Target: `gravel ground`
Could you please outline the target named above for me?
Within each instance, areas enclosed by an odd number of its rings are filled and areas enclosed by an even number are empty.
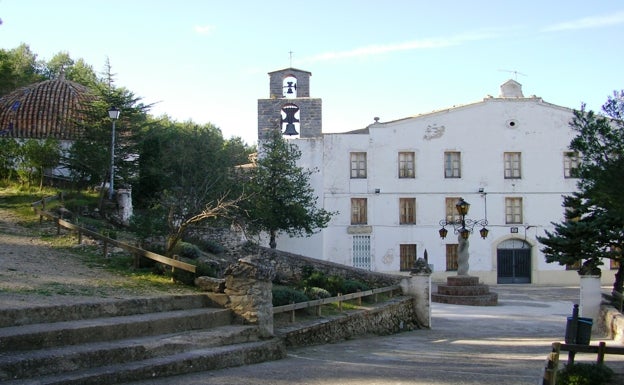
[[[0,208],[0,308],[26,307],[39,305],[75,303],[87,301],[155,295],[178,294],[194,291],[190,288],[172,284],[169,288],[155,288],[145,284],[130,276],[115,274],[106,270],[96,262],[86,262],[78,254],[70,251],[53,248],[41,235],[56,235],[56,229],[50,221],[31,227],[20,226],[19,219],[10,211]],[[95,242],[83,237],[83,245],[75,244],[76,249]]]

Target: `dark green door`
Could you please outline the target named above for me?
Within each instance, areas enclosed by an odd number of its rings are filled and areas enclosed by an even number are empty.
[[[497,282],[500,284],[527,283],[531,283],[531,248],[519,248],[509,249],[499,248],[497,251],[497,267],[498,265]]]

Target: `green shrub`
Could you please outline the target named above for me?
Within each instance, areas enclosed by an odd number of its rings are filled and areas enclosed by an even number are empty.
[[[217,272],[215,266],[205,263],[198,263],[196,267],[196,276],[200,276],[217,277]]]
[[[174,254],[176,254],[183,258],[194,259],[198,259],[201,255],[201,250],[195,245],[191,243],[185,242],[178,242],[174,249]]]
[[[320,287],[325,288],[327,285],[327,279],[326,275],[322,272],[318,271],[315,271],[310,274],[310,276],[303,280],[303,283],[305,288],[314,287]]]
[[[202,250],[214,254],[221,254],[225,252],[225,248],[221,245],[214,241],[210,240],[202,239],[198,237],[192,237],[186,240],[196,245]]]
[[[325,287],[331,294],[335,296],[339,293],[344,294],[342,293],[344,282],[344,278],[343,278],[339,276],[332,275],[327,278],[327,282]]]
[[[565,368],[559,371],[557,377],[556,385],[602,385],[607,383],[612,377],[614,373],[611,369],[604,365],[598,364],[576,363],[570,365],[566,365]]]
[[[369,285],[363,282],[355,280],[351,280],[349,279],[344,281],[342,286],[341,289],[341,293],[343,294],[347,294],[357,292],[358,290],[363,291],[370,290],[370,289]]]
[[[305,302],[309,301],[309,299],[304,292],[286,286],[282,286],[274,285],[272,291],[272,298],[273,306],[281,306],[290,304],[293,302],[297,303],[300,302]]]
[[[317,299],[328,298],[332,296],[332,294],[327,290],[323,288],[317,287],[307,287],[304,292],[310,299]]]

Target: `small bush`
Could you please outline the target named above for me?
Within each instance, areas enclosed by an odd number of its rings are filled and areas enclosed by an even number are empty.
[[[274,285],[272,291],[273,301],[273,306],[280,306],[287,305],[293,302],[297,303],[300,302],[305,302],[310,301],[306,294],[301,291],[288,287],[284,286],[280,286]]]
[[[305,289],[304,293],[311,299],[317,299],[328,298],[332,296],[332,294],[328,291],[322,288],[318,287],[309,287]]]
[[[358,291],[358,290],[363,291],[370,290],[370,287],[365,283],[360,281],[354,280],[346,280],[343,282],[341,294],[345,294],[354,293]]]
[[[343,278],[339,276],[332,275],[327,278],[326,288],[332,295],[336,295],[339,293],[343,294],[342,293],[342,289],[344,284],[344,278]]]
[[[201,263],[201,262],[197,264],[196,269],[196,276],[200,276],[217,277],[217,272],[216,267],[212,265],[207,263]]]
[[[326,275],[322,272],[318,271],[313,271],[308,277],[303,280],[304,287],[308,288],[311,287],[320,287],[325,288],[327,285],[327,279]]]
[[[198,237],[192,237],[186,240],[196,245],[202,250],[214,254],[221,254],[225,252],[225,248],[217,242],[210,240],[202,239]]]
[[[611,369],[604,365],[598,364],[576,363],[571,365],[567,365],[564,369],[560,370],[557,377],[557,385],[602,385],[607,383],[612,377],[614,373]]]
[[[183,258],[194,259],[198,259],[201,255],[201,250],[195,245],[191,243],[183,242],[178,242],[174,249],[174,254],[176,254]]]

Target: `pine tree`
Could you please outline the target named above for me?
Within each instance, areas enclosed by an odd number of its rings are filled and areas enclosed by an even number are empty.
[[[278,232],[282,231],[292,236],[312,235],[320,229],[324,228],[335,213],[329,212],[317,205],[318,199],[310,185],[310,176],[318,170],[312,169],[305,169],[297,165],[297,161],[301,158],[301,152],[296,145],[285,140],[277,129],[261,144],[259,157],[249,176],[247,192],[252,196],[247,202],[246,209],[250,219],[248,226],[251,230],[256,232],[265,231],[270,235],[270,248],[277,248],[276,237]]]

